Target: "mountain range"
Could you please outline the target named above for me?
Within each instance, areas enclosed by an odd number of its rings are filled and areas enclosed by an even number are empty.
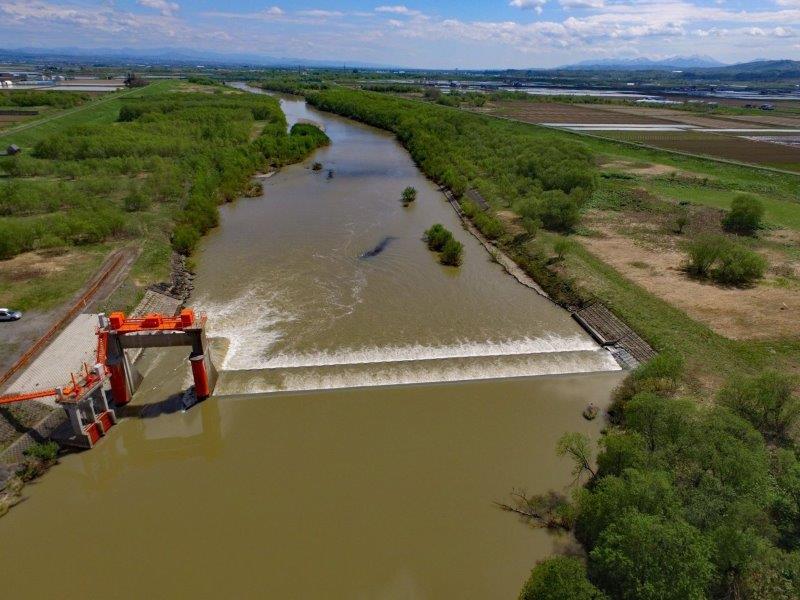
[[[644,57],[630,58],[616,58],[584,61],[563,67],[561,69],[570,70],[662,70],[667,69],[671,70],[684,69],[713,68],[723,67],[727,65],[710,57],[696,55],[685,57],[676,56],[660,59],[653,59]]]
[[[147,49],[123,48],[79,48],[75,47],[47,48],[24,47],[12,49],[0,49],[0,60],[6,61],[59,60],[74,60],[81,63],[111,61],[115,63],[140,63],[202,65],[281,67],[303,66],[310,67],[385,68],[389,65],[356,61],[305,59],[286,57],[274,57],[256,54],[242,53],[223,53],[183,48],[171,48],[167,47]]]

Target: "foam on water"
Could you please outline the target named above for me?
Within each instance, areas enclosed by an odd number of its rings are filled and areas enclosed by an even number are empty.
[[[596,349],[544,352],[525,354],[466,356],[413,360],[333,364],[222,372],[215,393],[218,396],[294,391],[303,391],[417,384],[528,377],[549,375],[611,371],[621,370],[609,351]]]
[[[226,302],[211,302],[201,297],[196,304],[198,311],[214,315],[209,321],[208,335],[213,338],[225,338],[228,342],[228,347],[223,360],[215,356],[215,360],[220,370],[231,370],[259,368],[265,360],[264,353],[273,345],[282,338],[282,332],[278,325],[294,320],[296,316],[274,308],[276,293],[255,287],[236,299]]]
[[[417,344],[392,347],[343,348],[331,351],[292,354],[278,353],[267,358],[256,366],[248,367],[265,369],[385,363],[478,357],[492,357],[597,350],[598,346],[587,336],[578,335],[567,337],[551,335],[537,338],[527,337],[493,341],[464,341],[453,345],[433,346]]]

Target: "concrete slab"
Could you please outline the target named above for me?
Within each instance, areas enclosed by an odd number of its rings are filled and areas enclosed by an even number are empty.
[[[5,390],[6,395],[41,390],[63,386],[69,382],[71,373],[80,371],[84,362],[93,365],[96,359],[97,338],[95,333],[98,323],[97,314],[79,314],[56,338]],[[43,402],[56,407],[55,400],[45,399]]]

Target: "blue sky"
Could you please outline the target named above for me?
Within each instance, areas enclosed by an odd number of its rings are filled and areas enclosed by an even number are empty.
[[[503,0],[385,3],[360,0],[259,1],[241,0],[0,0],[0,47],[164,48],[169,47],[294,58],[368,62],[406,66],[453,68],[549,67],[594,58],[645,56],[659,58],[676,55],[708,55],[728,63],[764,58],[800,58],[800,0]]]

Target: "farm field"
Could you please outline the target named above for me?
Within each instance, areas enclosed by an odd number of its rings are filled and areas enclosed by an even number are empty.
[[[532,102],[521,100],[519,101],[505,101],[488,103],[482,111],[495,116],[499,116],[530,123],[599,124],[638,124],[669,125],[671,122],[645,114],[635,114],[623,113],[613,110],[614,107],[603,105],[591,105]]]
[[[639,143],[664,149],[767,166],[800,172],[800,148],[785,144],[757,140],[752,136],[706,132],[695,130],[674,132],[648,131],[612,131],[604,132],[602,136],[621,141]]]
[[[794,109],[782,105],[776,113],[757,111],[746,114],[730,114],[713,111],[706,113],[657,107],[601,104],[579,104],[517,100],[489,102],[478,111],[482,113],[528,123],[560,127],[581,133],[585,132],[619,141],[650,146],[667,150],[800,172],[800,149],[794,141],[800,136],[800,114],[795,114]]]

